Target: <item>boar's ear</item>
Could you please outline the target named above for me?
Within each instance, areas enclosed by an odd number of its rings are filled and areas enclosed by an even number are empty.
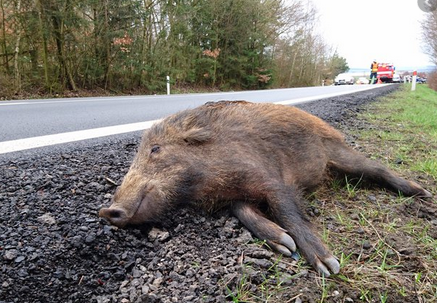
[[[183,139],[186,143],[194,145],[198,144],[202,144],[208,141],[212,138],[212,134],[210,130],[206,128],[191,128],[183,133]]]

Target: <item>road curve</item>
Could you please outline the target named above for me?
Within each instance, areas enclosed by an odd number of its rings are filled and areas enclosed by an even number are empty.
[[[270,102],[290,105],[359,92],[380,87],[375,85],[363,85],[359,86],[334,86],[235,92],[199,94],[144,96],[77,98],[47,99],[8,101],[0,102],[0,154],[12,153],[18,151],[47,146],[143,130],[161,118],[178,111],[198,106],[208,101],[229,100],[245,100],[255,102]]]

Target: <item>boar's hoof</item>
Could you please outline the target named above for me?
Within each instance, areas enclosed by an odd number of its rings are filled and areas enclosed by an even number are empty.
[[[323,276],[328,277],[330,276],[330,269],[333,274],[335,274],[339,273],[340,269],[340,265],[338,261],[337,261],[335,257],[331,256],[323,260],[323,264],[321,261],[317,261],[316,264],[316,268],[319,273],[325,275]]]
[[[125,211],[121,209],[115,208],[102,208],[99,212],[99,217],[105,218],[106,219],[112,224],[119,227],[123,227],[126,223],[126,218],[127,216]]]
[[[289,257],[293,254],[291,253],[296,251],[296,245],[294,240],[287,233],[283,232],[278,242],[276,242],[268,240],[266,241],[269,246],[285,256]]]
[[[419,196],[419,197],[426,198],[433,198],[433,195],[428,191],[424,189],[423,192],[424,190],[424,194]]]

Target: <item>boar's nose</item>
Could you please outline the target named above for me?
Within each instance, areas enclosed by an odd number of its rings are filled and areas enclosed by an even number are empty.
[[[112,208],[102,208],[99,212],[99,216],[108,220],[110,223],[119,227],[123,227],[126,223],[127,221],[127,217],[126,212],[122,209],[118,208],[114,208],[110,207]]]

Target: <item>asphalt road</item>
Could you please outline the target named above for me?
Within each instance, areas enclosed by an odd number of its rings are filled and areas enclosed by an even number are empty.
[[[12,158],[14,153],[39,147],[49,148],[62,143],[82,141],[87,139],[124,134],[143,130],[156,120],[178,111],[198,106],[208,101],[229,100],[245,100],[255,102],[270,102],[286,104],[296,104],[375,88],[378,86],[363,85],[355,86],[335,86],[269,90],[220,93],[146,96],[79,98],[0,101],[0,155],[8,154]],[[57,146],[51,148],[68,148],[64,143],[63,147]]]

